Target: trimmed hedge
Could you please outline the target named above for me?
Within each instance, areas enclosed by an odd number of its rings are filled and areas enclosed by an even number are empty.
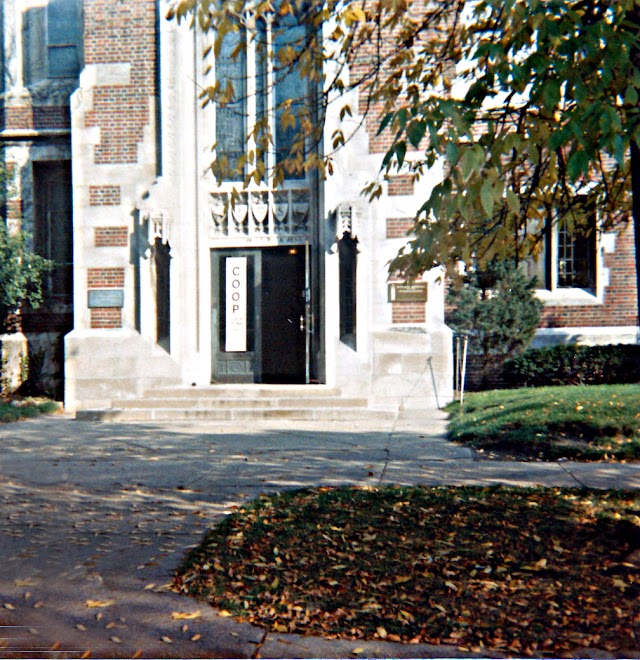
[[[640,382],[640,344],[619,344],[598,346],[562,345],[538,349],[529,349],[517,356],[506,361],[503,366],[503,374],[505,385],[510,388],[556,385],[635,383]]]

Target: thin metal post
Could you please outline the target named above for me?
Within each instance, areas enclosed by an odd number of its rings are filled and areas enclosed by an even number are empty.
[[[466,374],[467,355],[468,345],[468,338],[466,335],[464,338],[463,352],[462,369],[461,377],[460,394],[460,404],[462,408],[464,397],[464,385]]]

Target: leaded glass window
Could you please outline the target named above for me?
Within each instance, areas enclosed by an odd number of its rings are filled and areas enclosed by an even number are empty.
[[[288,167],[285,178],[292,180],[307,178],[303,166],[306,147],[305,140],[301,137],[300,118],[309,112],[309,83],[299,74],[291,60],[291,54],[304,47],[307,31],[293,16],[279,17],[272,15],[255,21],[250,29],[239,28],[235,31],[226,33],[215,66],[215,74],[219,98],[216,107],[216,154],[218,161],[218,172],[222,172],[224,181],[242,181],[247,169],[241,165],[244,155],[256,150],[262,156],[265,172],[271,171],[293,155],[297,165],[295,169]]]

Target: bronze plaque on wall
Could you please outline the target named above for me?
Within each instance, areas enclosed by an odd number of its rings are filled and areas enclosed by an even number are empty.
[[[418,302],[420,303],[427,302],[428,295],[428,287],[426,282],[411,283],[413,284],[403,283],[390,283],[388,286],[388,298],[389,302]]]

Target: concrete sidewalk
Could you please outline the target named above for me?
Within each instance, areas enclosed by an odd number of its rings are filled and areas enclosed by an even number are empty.
[[[451,647],[334,640],[271,633],[218,616],[210,606],[170,592],[166,586],[186,550],[199,542],[203,533],[235,507],[264,492],[307,486],[405,484],[493,484],[640,488],[640,464],[521,463],[483,460],[471,450],[452,445],[444,437],[444,415],[436,411],[427,415],[405,415],[396,420],[327,424],[300,422],[262,422],[258,424],[128,424],[81,422],[61,417],[47,417],[0,427],[0,550],[0,625],[12,626],[0,629],[0,657],[99,657],[212,658],[353,657],[353,649],[364,649],[358,657],[468,657],[472,654]],[[180,617],[200,612],[194,619]]]

